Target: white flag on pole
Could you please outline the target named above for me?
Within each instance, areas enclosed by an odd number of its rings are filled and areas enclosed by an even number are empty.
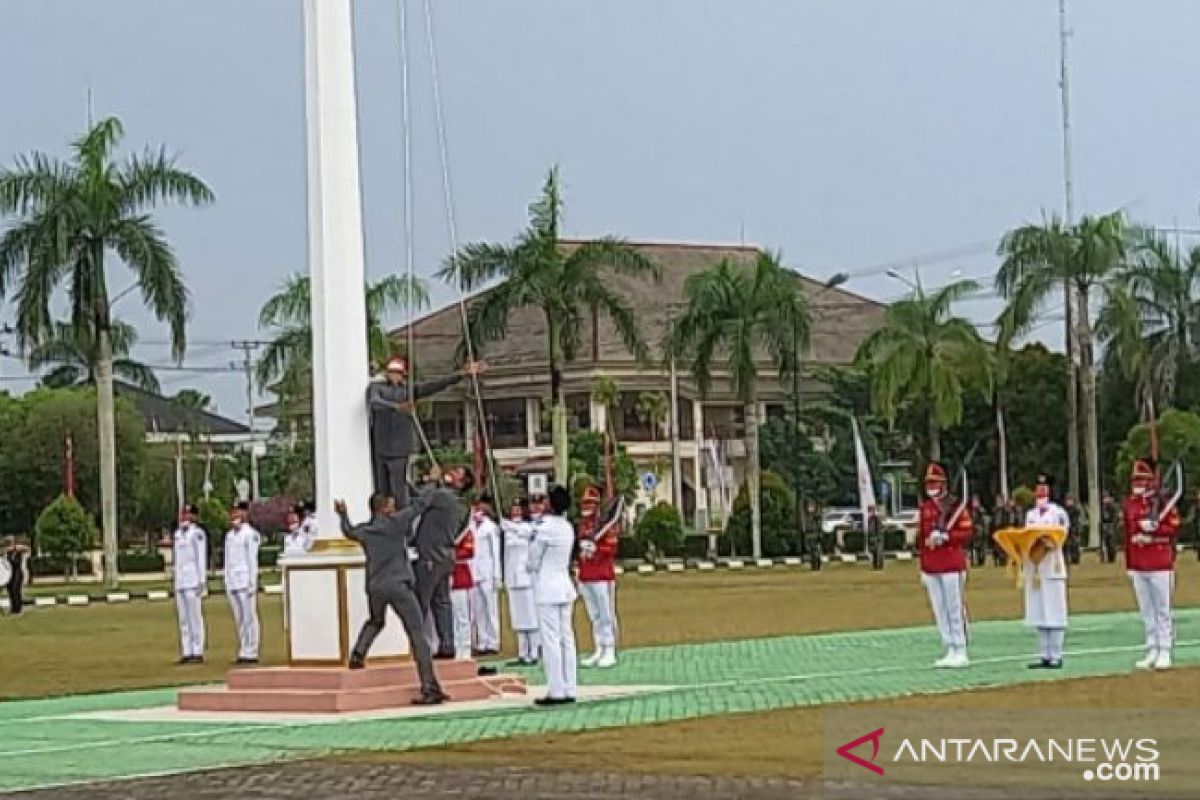
[[[868,520],[868,510],[872,507],[876,507],[876,502],[873,484],[864,446],[856,419],[851,418],[854,439],[859,503],[865,532]]]

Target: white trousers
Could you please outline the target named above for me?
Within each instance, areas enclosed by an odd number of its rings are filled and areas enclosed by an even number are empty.
[[[1059,661],[1063,660],[1066,628],[1054,628],[1040,627],[1037,628],[1042,659],[1053,661]]]
[[[256,591],[249,589],[226,591],[233,612],[234,622],[239,644],[238,658],[247,659],[257,659],[259,653],[260,631],[257,609],[257,602]]]
[[[472,589],[455,589],[450,592],[454,633],[454,642],[456,657],[461,658],[469,658],[471,654],[472,621],[471,602]]]
[[[577,652],[572,620],[574,602],[557,604],[538,604],[539,630],[542,642],[542,661],[548,687],[547,696],[553,698],[574,698],[577,691]]]
[[[500,650],[500,630],[498,593],[495,583],[477,584],[471,591],[476,645],[480,650]]]
[[[615,582],[607,581],[598,582],[579,582],[578,587],[583,598],[586,610],[591,623],[593,639],[596,649],[605,648],[615,648],[617,629],[615,602]]]
[[[967,616],[964,601],[966,572],[953,572],[936,574],[922,573],[922,581],[926,588],[943,647],[965,648],[967,644]]]
[[[1173,647],[1174,637],[1171,603],[1174,583],[1174,573],[1171,569],[1160,571],[1129,571],[1139,610],[1144,624],[1147,649],[1169,650]]]
[[[179,624],[181,653],[183,657],[203,657],[205,650],[205,630],[202,607],[202,593],[200,588],[176,590],[177,615]]]
[[[540,639],[540,634],[536,631],[518,631],[516,635],[518,643],[518,658],[524,661],[535,661],[539,659]]]

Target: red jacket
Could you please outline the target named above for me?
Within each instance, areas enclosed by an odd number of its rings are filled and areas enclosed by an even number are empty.
[[[920,508],[919,531],[916,541],[921,571],[930,574],[939,574],[966,571],[967,563],[963,548],[972,539],[973,527],[969,510],[965,509],[951,530],[943,532],[949,534],[949,541],[938,547],[930,547],[929,536],[937,529],[942,516],[942,508],[938,501],[926,497],[922,502]],[[950,504],[952,508],[957,507],[958,499],[944,495],[942,501]]]
[[[596,546],[595,552],[588,558],[580,551],[577,560],[578,569],[577,577],[580,582],[607,582],[615,580],[615,563],[618,546],[618,527],[614,526],[602,536],[594,542]],[[577,541],[591,540],[598,519],[595,514],[581,518],[576,526]]]
[[[473,588],[474,582],[471,566],[474,553],[474,546],[473,533],[468,528],[455,544],[455,562],[451,579],[451,590],[463,590]]]
[[[1127,569],[1135,571],[1155,571],[1172,570],[1174,565],[1174,537],[1178,534],[1180,522],[1177,510],[1173,509],[1160,523],[1152,544],[1133,544],[1132,537],[1142,533],[1141,524],[1143,520],[1151,518],[1152,514],[1150,497],[1129,496],[1124,504],[1125,557]]]

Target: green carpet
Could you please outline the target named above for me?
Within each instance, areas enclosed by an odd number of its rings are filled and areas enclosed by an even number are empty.
[[[176,691],[169,689],[0,703],[0,791],[317,756],[341,750],[406,749],[493,738],[652,723],[712,715],[765,710],[1124,673],[1141,651],[1141,621],[1132,613],[1075,616],[1068,636],[1066,668],[1058,672],[1025,670],[1036,637],[1014,620],[973,624],[969,670],[935,670],[929,667],[939,650],[935,631],[927,627],[732,641],[627,650],[615,670],[580,670],[581,684],[661,686],[662,690],[544,710],[525,707],[443,714],[421,719],[345,721],[334,725],[305,723],[173,723],[102,720],[73,716],[101,711],[172,705]],[[1200,608],[1177,612],[1177,662],[1200,665]],[[541,673],[527,673],[536,682]]]

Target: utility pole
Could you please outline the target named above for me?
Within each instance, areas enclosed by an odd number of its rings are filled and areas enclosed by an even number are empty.
[[[1074,328],[1077,311],[1077,301],[1075,289],[1068,280],[1064,282],[1065,328],[1068,374],[1068,491],[1080,501],[1079,420],[1078,343]],[[1073,226],[1075,222],[1071,142],[1070,91],[1068,60],[1068,45],[1070,34],[1067,24],[1066,0],[1058,0],[1059,37],[1060,41],[1060,85],[1065,221],[1066,226]]]
[[[256,501],[259,497],[259,479],[257,455],[257,443],[255,429],[254,396],[253,352],[261,343],[253,341],[232,341],[231,346],[235,349],[240,349],[243,353],[243,359],[241,363],[244,373],[246,385],[247,416],[250,433],[250,465],[251,473],[250,480],[251,486],[250,499]]]

